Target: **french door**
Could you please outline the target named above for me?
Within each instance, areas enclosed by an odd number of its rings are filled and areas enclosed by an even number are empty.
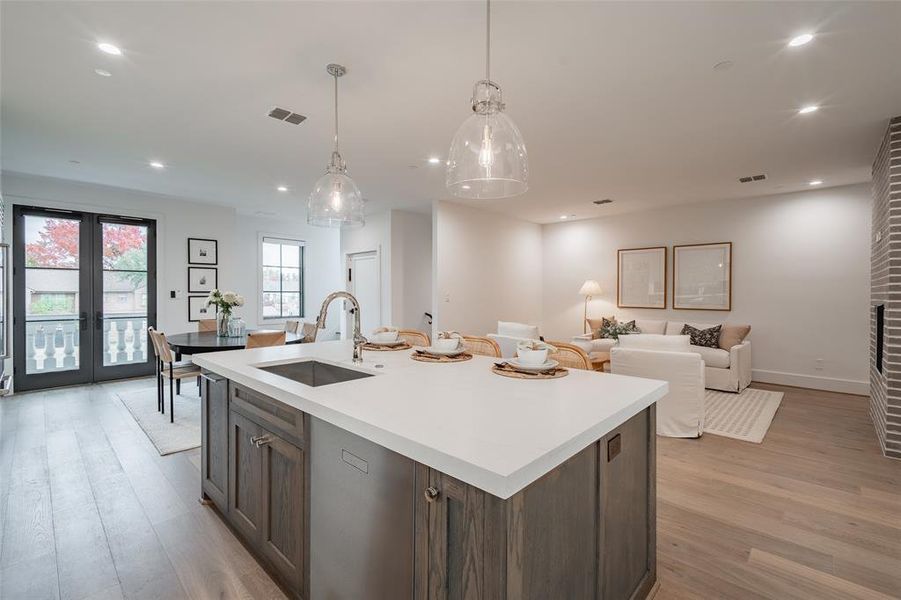
[[[153,372],[153,353],[145,330],[156,322],[156,242],[155,221],[90,213],[15,206],[13,220],[14,368],[16,389],[20,391],[145,375]]]

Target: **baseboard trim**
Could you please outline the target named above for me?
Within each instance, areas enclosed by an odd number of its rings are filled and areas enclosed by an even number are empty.
[[[858,395],[869,396],[870,390],[870,385],[868,381],[863,381],[823,377],[792,373],[753,369],[752,374],[752,381],[775,384]]]

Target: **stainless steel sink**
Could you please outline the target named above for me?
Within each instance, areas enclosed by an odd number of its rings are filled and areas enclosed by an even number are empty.
[[[262,370],[314,387],[323,386],[342,382],[371,377],[372,374],[358,371],[314,360],[304,360],[295,362],[268,366],[256,367]]]

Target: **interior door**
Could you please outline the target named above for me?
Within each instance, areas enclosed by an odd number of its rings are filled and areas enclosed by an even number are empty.
[[[147,334],[148,323],[154,323],[156,310],[155,262],[155,222],[142,219],[95,215],[93,220],[94,336],[94,381],[98,381],[153,374],[152,351]]]
[[[88,334],[92,295],[91,290],[91,219],[80,213],[15,206],[13,216],[14,372],[17,391],[92,382],[92,336]]]
[[[350,293],[356,297],[361,307],[361,327],[363,336],[369,336],[375,328],[381,326],[381,302],[379,257],[376,251],[348,254],[348,285]],[[348,324],[347,332],[353,332],[353,322],[352,317]],[[352,315],[352,309],[348,312]]]

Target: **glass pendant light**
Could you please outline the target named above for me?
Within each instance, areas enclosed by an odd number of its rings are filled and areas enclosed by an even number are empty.
[[[528,157],[522,135],[513,121],[503,112],[505,107],[499,85],[490,80],[490,0],[487,0],[486,41],[486,74],[484,79],[475,83],[471,100],[472,113],[454,135],[449,154],[446,182],[447,187],[456,197],[482,199],[502,198],[519,195],[528,190]]]
[[[339,152],[338,139],[338,78],[346,74],[346,67],[335,64],[328,64],[327,70],[334,78],[335,112],[335,144],[326,173],[316,183],[308,200],[307,211],[307,223],[317,226],[347,228],[363,227],[364,223],[363,198],[356,184],[346,173],[346,165]]]

